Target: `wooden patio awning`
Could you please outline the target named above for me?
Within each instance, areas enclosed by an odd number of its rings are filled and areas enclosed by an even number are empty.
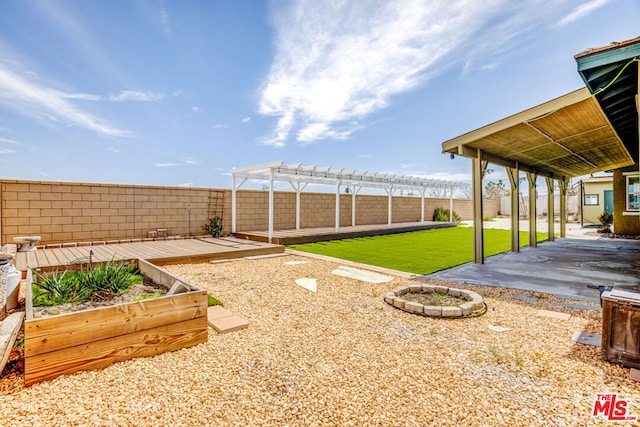
[[[477,157],[478,150],[482,150],[482,159],[498,165],[514,168],[518,166],[519,170],[564,181],[572,177],[619,168],[634,164],[633,158],[614,130],[597,101],[587,88],[583,88],[442,143],[442,152],[473,158]]]

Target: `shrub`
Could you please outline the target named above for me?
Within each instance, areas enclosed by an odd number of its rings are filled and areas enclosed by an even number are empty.
[[[449,209],[439,207],[434,210],[433,217],[433,221],[444,222],[449,222],[450,220],[450,213]],[[458,214],[454,211],[453,210],[452,219],[453,217],[453,221],[458,223],[462,220],[461,219]]]
[[[215,216],[217,217],[209,218],[208,222],[203,225],[204,230],[213,237],[216,238],[220,236],[222,232],[223,227],[222,226],[222,218]]]
[[[609,212],[604,212],[600,215],[599,215],[597,219],[599,220],[602,225],[602,226],[598,231],[598,232],[603,233],[611,233],[611,231],[610,227],[613,222],[614,218],[613,219],[613,214]]]

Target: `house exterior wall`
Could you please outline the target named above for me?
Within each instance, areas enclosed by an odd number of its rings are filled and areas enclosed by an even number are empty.
[[[40,244],[138,239],[148,237],[148,232],[166,228],[168,236],[204,235],[203,226],[209,217],[212,201],[218,194],[223,221],[223,234],[229,234],[231,227],[231,190],[227,189],[58,182],[44,181],[0,180],[0,244],[13,243],[13,237],[39,235],[42,239]],[[268,226],[268,191],[240,190],[237,194],[237,231],[267,230]],[[301,192],[301,228],[335,227],[335,194]],[[388,198],[384,195],[356,195],[356,225],[387,224]],[[274,229],[295,229],[295,192],[274,192]],[[393,223],[414,222],[420,219],[420,197],[393,196]],[[351,226],[352,194],[340,194],[340,226]],[[467,199],[453,199],[453,209],[464,219],[472,219],[472,201]],[[425,220],[431,220],[435,207],[449,208],[449,199],[425,198]],[[496,215],[500,209],[500,199],[484,200],[485,215]]]
[[[613,185],[612,181],[596,182],[589,182],[583,181],[583,193],[581,202],[582,204],[582,217],[583,225],[596,224],[600,224],[598,217],[605,211],[604,196],[605,190],[613,190]],[[598,195],[598,205],[585,205],[585,195]],[[615,200],[614,202],[614,211],[615,209]]]
[[[638,172],[638,164],[630,167],[615,170],[613,178],[614,202],[614,218],[613,229],[616,234],[627,235],[640,235],[640,215],[636,212],[632,213],[626,212],[626,200],[627,196],[626,187],[626,179],[625,172]]]

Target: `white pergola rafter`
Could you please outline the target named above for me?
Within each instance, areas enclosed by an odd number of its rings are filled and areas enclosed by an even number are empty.
[[[466,189],[471,186],[465,183],[433,179],[421,177],[366,172],[359,172],[354,170],[336,169],[328,167],[304,166],[300,163],[285,165],[283,161],[266,164],[232,169],[232,233],[236,233],[236,191],[248,180],[263,180],[269,182],[269,243],[273,239],[273,185],[274,181],[289,182],[296,194],[296,229],[300,229],[300,194],[309,183],[329,185],[336,185],[336,231],[340,226],[340,186],[345,186],[349,188],[352,196],[352,226],[355,226],[355,197],[361,188],[379,188],[384,189],[389,198],[388,219],[388,225],[391,226],[392,212],[392,197],[396,190],[416,190],[420,193],[422,201],[421,222],[424,223],[424,201],[426,190],[431,189],[442,189],[449,192],[450,200],[450,212],[453,213],[452,206],[453,192],[457,189]],[[238,178],[242,180],[237,183]]]

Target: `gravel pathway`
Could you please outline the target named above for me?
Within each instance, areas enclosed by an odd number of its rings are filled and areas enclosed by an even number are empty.
[[[0,388],[0,424],[4,425],[239,426],[449,426],[586,425],[609,424],[602,417],[592,418],[591,412],[596,393],[614,392],[631,401],[629,412],[640,416],[640,385],[626,378],[630,370],[602,361],[599,349],[571,342],[573,331],[600,332],[600,312],[552,307],[547,304],[555,298],[539,294],[540,302],[532,303],[513,299],[513,290],[436,282],[475,291],[483,295],[489,311],[482,317],[458,320],[425,318],[394,309],[382,301],[385,292],[411,281],[400,277],[379,286],[329,274],[340,264],[295,256],[223,263],[168,266],[167,270],[203,288],[224,302],[225,307],[251,323],[248,329],[218,336],[210,327],[208,343],[150,358],[141,358],[116,364],[101,371],[81,372],[29,387]],[[564,311],[572,315],[569,320],[555,320],[535,315],[541,309]],[[295,278],[317,278],[319,290],[314,294],[294,284]],[[505,332],[493,332],[489,324],[511,328]],[[285,261],[310,260],[309,264],[285,265]]]

